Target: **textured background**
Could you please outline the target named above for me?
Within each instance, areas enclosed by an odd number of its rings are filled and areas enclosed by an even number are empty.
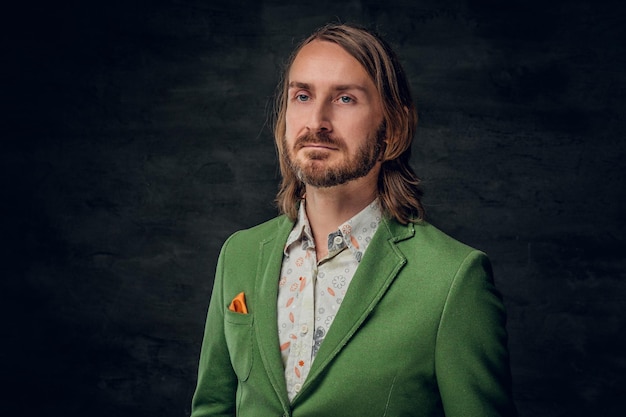
[[[623,391],[626,380],[624,166],[626,36],[623,1],[370,0],[301,2],[288,1],[93,1],[32,3],[6,10],[3,17],[2,206],[1,339],[2,414],[65,416],[185,416],[189,410],[206,309],[219,247],[230,233],[273,217],[277,169],[267,118],[279,70],[295,42],[324,22],[341,20],[374,25],[395,46],[407,70],[420,113],[412,163],[424,182],[429,220],[453,236],[489,253],[508,309],[515,396],[521,416],[622,416],[626,408]]]

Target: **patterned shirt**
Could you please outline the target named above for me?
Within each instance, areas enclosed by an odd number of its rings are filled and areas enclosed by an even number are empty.
[[[381,221],[382,212],[377,198],[360,212],[342,225],[334,232],[328,235],[328,255],[317,261],[314,240],[305,209],[305,200],[301,202],[297,221],[286,242],[278,292],[278,323],[280,347],[285,370],[285,375],[290,401],[299,392],[322,342],[330,327],[364,253]]]

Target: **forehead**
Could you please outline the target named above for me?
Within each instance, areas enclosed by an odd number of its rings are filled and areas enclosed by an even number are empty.
[[[316,83],[359,84],[375,89],[374,84],[364,67],[351,55],[347,51],[337,44],[332,42],[319,40],[314,40],[300,49],[295,58],[290,68],[288,76],[289,82],[300,82],[310,84]]]

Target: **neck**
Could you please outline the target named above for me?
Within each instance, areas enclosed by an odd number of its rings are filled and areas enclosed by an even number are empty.
[[[356,215],[375,199],[377,195],[377,172],[376,175],[370,175],[333,187],[319,188],[306,185],[306,212],[313,234],[318,260],[327,254],[327,236],[338,229],[340,225]]]

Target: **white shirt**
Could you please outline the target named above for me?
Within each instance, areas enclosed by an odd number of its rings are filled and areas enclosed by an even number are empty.
[[[295,225],[286,242],[278,292],[278,323],[280,348],[285,370],[285,375],[289,397],[291,401],[302,387],[314,359],[334,319],[362,257],[381,221],[382,211],[377,198],[360,212],[343,224],[334,232],[328,235],[328,255],[317,262],[314,240],[305,209],[305,200],[302,200]]]

